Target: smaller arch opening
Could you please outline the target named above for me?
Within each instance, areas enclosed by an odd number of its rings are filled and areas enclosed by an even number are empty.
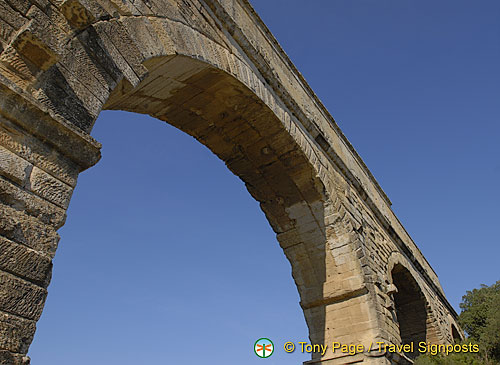
[[[451,331],[452,337],[455,343],[459,342],[462,340],[462,336],[461,338],[460,333],[457,328],[453,323],[451,326]]]
[[[402,344],[413,344],[413,353],[406,353],[406,355],[413,359],[419,355],[418,350],[418,343],[422,341],[426,341],[427,331],[427,320],[426,301],[424,296],[416,281],[408,270],[400,264],[396,264],[392,271],[392,280],[398,291],[394,293],[394,298],[397,321],[398,321],[401,341]]]

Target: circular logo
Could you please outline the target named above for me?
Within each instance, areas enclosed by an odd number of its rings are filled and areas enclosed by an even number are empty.
[[[261,358],[267,358],[271,356],[273,354],[274,350],[274,345],[272,341],[270,339],[266,338],[260,338],[255,342],[254,346],[254,350],[256,355]]]

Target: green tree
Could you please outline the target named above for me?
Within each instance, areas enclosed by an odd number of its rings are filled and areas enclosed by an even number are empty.
[[[500,281],[490,286],[481,285],[481,288],[468,291],[463,297],[460,306],[462,311],[459,316],[459,322],[466,333],[469,339],[478,343],[482,353],[486,359],[494,360],[500,363]]]
[[[420,356],[415,360],[414,365],[497,365],[493,362],[482,359],[480,355],[473,353],[452,353],[446,356],[441,354],[435,355],[426,354]]]

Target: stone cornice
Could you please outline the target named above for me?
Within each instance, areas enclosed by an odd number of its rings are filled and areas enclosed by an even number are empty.
[[[0,75],[0,111],[1,115],[27,130],[41,140],[52,145],[60,152],[78,165],[79,165],[82,171],[92,166],[98,162],[101,156],[100,152],[101,144],[94,139],[88,134],[75,127],[56,115],[31,96]]]

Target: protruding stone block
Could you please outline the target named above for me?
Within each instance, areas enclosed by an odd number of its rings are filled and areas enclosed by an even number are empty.
[[[12,43],[12,47],[16,49],[20,54],[31,62],[41,70],[46,70],[57,62],[59,56],[52,51],[45,43],[36,37],[27,29],[21,32]]]
[[[14,353],[23,354],[27,353],[28,348],[32,341],[36,327],[36,322],[34,321],[25,319],[11,314],[0,311],[0,349],[6,350]]]
[[[80,1],[76,0],[64,0],[60,8],[61,11],[70,24],[76,28],[81,29],[87,26],[96,20],[95,19],[94,16],[82,5]]]
[[[19,316],[26,319],[34,320],[38,320],[41,314],[47,293],[46,289],[28,282],[13,275],[0,271],[0,310]]]
[[[50,278],[52,263],[50,258],[35,251],[23,245],[15,243],[0,236],[0,270],[25,278],[32,282],[45,287],[47,286]]]
[[[24,183],[31,170],[32,165],[17,155],[6,149],[0,146],[0,174],[10,179],[20,185]]]
[[[40,196],[57,205],[62,208],[67,209],[73,190],[70,186],[57,179],[44,171],[36,167],[34,167],[30,177],[30,190]]]

